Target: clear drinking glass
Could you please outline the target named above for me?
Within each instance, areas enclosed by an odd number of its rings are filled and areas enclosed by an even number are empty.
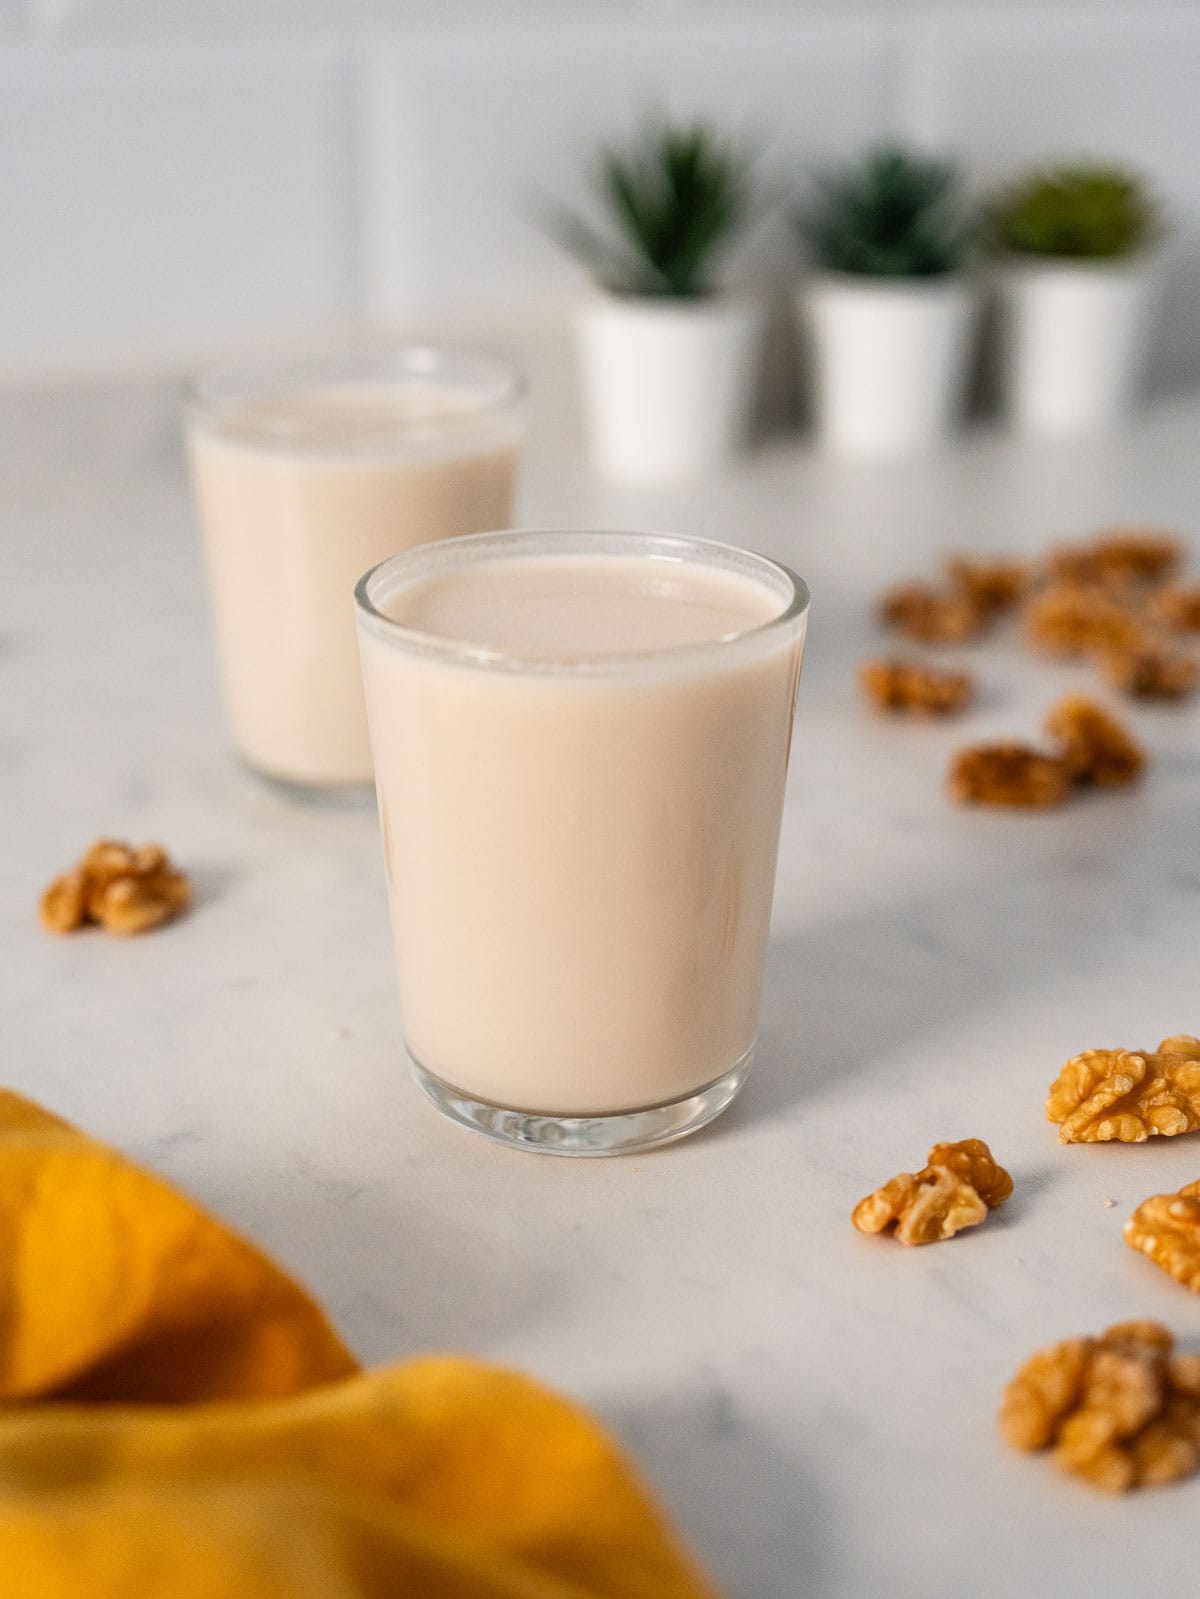
[[[353,586],[366,567],[419,543],[510,524],[518,453],[525,430],[525,383],[505,362],[485,356],[416,345],[211,372],[192,385],[185,404],[191,473],[205,550],[226,707],[234,747],[245,765],[293,793],[314,796],[369,790],[372,770],[351,601]]]
[[[786,568],[735,548],[681,537],[599,532],[513,532],[456,539],[389,559],[362,577],[355,595],[406,1043],[419,1085],[443,1112],[465,1126],[518,1146],[562,1154],[606,1154],[662,1143],[705,1125],[733,1099],[749,1072],[754,1048],[794,707],[809,603],[805,585]]]

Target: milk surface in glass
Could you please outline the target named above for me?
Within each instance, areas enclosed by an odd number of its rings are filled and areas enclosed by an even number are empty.
[[[523,426],[519,380],[498,362],[411,349],[386,356],[317,363],[289,375],[253,374],[201,387],[190,413],[189,453],[207,563],[226,705],[235,749],[252,768],[288,784],[323,789],[369,785],[372,771],[353,618],[352,588],[365,567],[419,543],[505,525],[510,521],[518,447]]]
[[[444,564],[407,574],[392,562],[360,584],[360,633],[406,1040],[418,1067],[472,1099],[556,1117],[605,1117],[681,1099],[714,1082],[750,1055],[755,1036],[804,619],[789,573],[756,558],[691,541],[618,535],[516,534],[443,546]]]

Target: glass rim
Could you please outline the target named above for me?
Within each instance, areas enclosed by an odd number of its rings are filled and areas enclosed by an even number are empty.
[[[216,363],[199,369],[182,382],[182,406],[189,421],[218,422],[224,410],[251,396],[284,392],[296,387],[358,381],[445,382],[456,379],[469,402],[432,420],[428,418],[394,430],[367,429],[365,436],[371,441],[397,445],[418,444],[472,429],[493,419],[520,413],[528,401],[531,386],[523,369],[512,360],[482,348],[420,340],[399,340],[371,345],[346,345],[325,349]],[[284,427],[265,425],[246,429],[246,437],[265,443],[305,445],[303,439],[291,436]],[[480,392],[470,395],[473,380]]]
[[[692,666],[707,659],[755,654],[782,633],[803,631],[811,599],[807,584],[787,565],[732,544],[670,533],[595,529],[520,529],[471,534],[440,540],[392,555],[366,571],[353,590],[359,625],[380,640],[407,653],[466,667],[542,677],[604,677],[643,672],[650,667]],[[783,603],[779,613],[735,633],[693,643],[634,650],[559,656],[533,656],[427,633],[386,616],[376,604],[380,583],[399,574],[414,580],[488,559],[520,559],[523,553],[645,555],[658,560],[730,572],[774,590]]]

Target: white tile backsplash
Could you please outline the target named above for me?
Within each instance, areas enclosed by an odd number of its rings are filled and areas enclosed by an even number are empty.
[[[63,37],[88,38],[154,35],[223,37],[299,31],[341,32],[366,26],[401,31],[412,24],[457,27],[462,25],[520,29],[532,24],[556,30],[613,16],[641,19],[700,17],[753,24],[762,18],[829,20],[830,16],[894,16],[912,10],[921,0],[803,0],[23,0],[43,31],[57,30]],[[953,0],[960,5],[994,4],[997,0]],[[1080,4],[1093,4],[1096,0],[1074,0]]]
[[[490,317],[556,313],[580,292],[581,274],[546,237],[541,222],[548,199],[585,203],[585,173],[599,141],[624,137],[645,111],[712,117],[761,147],[763,172],[786,190],[797,181],[802,161],[855,147],[881,133],[888,115],[888,36],[871,23],[815,24],[811,19],[743,25],[718,21],[683,25],[596,26],[551,34],[494,30],[469,35],[412,37],[370,59],[364,100],[365,187],[374,231],[367,253],[367,306],[381,317],[443,316],[463,306]]]
[[[1142,169],[1164,196],[1173,236],[1166,260],[1166,303],[1157,373],[1169,381],[1200,378],[1200,135],[1200,6],[1143,6],[1091,11],[1078,7],[1019,17],[999,11],[970,15],[957,6],[934,7],[914,34],[908,123],[923,141],[961,156],[978,185],[984,188],[1031,162],[1084,155],[1114,158]]]
[[[1061,10],[1013,16],[1001,11],[965,16],[958,7],[932,7],[914,31],[914,52],[925,56],[922,102],[911,107],[916,130],[966,158],[981,176],[995,176],[1029,160],[1080,153],[1106,153],[1144,163],[1171,194],[1196,200],[1198,190],[1196,154],[1200,135],[1200,6],[1141,6],[1112,11]]]
[[[190,38],[325,33],[343,36],[363,29],[402,28],[415,23],[457,26],[504,21],[523,24],[531,20],[558,24],[574,15],[631,13],[657,0],[29,0],[41,31],[75,39],[151,36],[158,38]]]
[[[1200,382],[1200,0],[1012,0],[689,0],[0,0],[0,283],[0,372],[205,353],[212,345],[314,337],[355,317],[414,326],[556,319],[581,289],[583,276],[541,233],[538,197],[578,198],[584,168],[598,141],[628,131],[640,106],[711,115],[762,138],[764,167],[781,193],[795,193],[813,162],[891,131],[962,155],[980,184],[1038,157],[1093,150],[1140,162],[1164,191],[1175,228],[1159,376]],[[736,266],[755,277],[788,272],[787,227],[777,216]]]
[[[208,344],[277,336],[348,319],[354,311],[352,175],[348,135],[351,80],[346,57],[324,48],[219,47],[183,52],[154,49],[29,49],[0,49],[0,284],[0,358],[6,366],[95,364],[106,359],[198,351]]]

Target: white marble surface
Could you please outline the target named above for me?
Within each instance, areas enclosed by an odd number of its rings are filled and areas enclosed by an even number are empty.
[[[1195,531],[1200,404],[1181,400],[1107,443],[1035,449],[980,435],[938,463],[850,473],[790,445],[768,448],[730,479],[689,493],[619,491],[595,485],[546,423],[560,408],[547,387],[522,510],[526,524],[650,526],[729,538],[787,559],[811,581],[814,605],[786,817],[759,1064],[743,1099],[708,1132],[647,1158],[572,1163],[509,1153],[444,1124],[411,1087],[403,1067],[374,817],[291,810],[238,774],[225,752],[171,392],[145,384],[0,396],[0,1021],[4,1078],[159,1168],[269,1247],[312,1284],[367,1361],[449,1346],[524,1367],[593,1405],[624,1438],[717,1578],[735,1598],[1193,1594],[1200,1481],[1113,1504],[1002,1448],[992,1419],[1000,1385],[1035,1345],[1139,1313],[1160,1316],[1200,1347],[1200,1304],[1122,1245],[1121,1224],[1139,1199],[1200,1175],[1200,1138],[1132,1148],[1059,1148],[1041,1110],[1046,1086],[1069,1053],[1200,1029],[1200,707],[1134,712],[1153,761],[1143,786],[1042,817],[954,811],[942,793],[947,755],[965,736],[1030,732],[1057,692],[1089,681],[1086,670],[1033,662],[1004,635],[977,651],[983,704],[954,727],[885,726],[857,703],[852,667],[873,642],[867,602],[886,579],[923,569],[944,546],[1027,550],[1116,518],[1149,518]],[[164,840],[196,874],[195,913],[143,942],[49,938],[32,917],[38,888],[99,832]],[[1016,1177],[1016,1198],[975,1235],[917,1252],[854,1234],[847,1212],[877,1181],[921,1161],[931,1141],[984,1135]]]

